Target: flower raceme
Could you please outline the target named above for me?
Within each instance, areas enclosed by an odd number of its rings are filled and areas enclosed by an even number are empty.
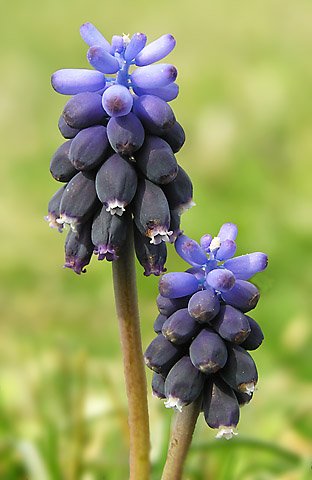
[[[264,253],[257,252],[235,257],[237,229],[236,224],[224,223],[216,237],[206,234],[201,239],[200,244],[182,234],[175,241],[176,252],[192,266],[184,272],[174,272],[163,275],[159,282],[159,295],[157,299],[159,314],[154,323],[154,330],[158,334],[148,347],[145,353],[146,365],[154,371],[152,386],[154,395],[165,400],[166,407],[173,407],[179,410],[202,396],[202,410],[208,425],[219,430],[217,437],[232,438],[239,420],[239,407],[251,401],[258,378],[256,366],[248,351],[259,347],[263,339],[263,333],[257,322],[245,314],[256,307],[260,295],[258,289],[249,281],[251,277],[267,267],[268,259]]]
[[[173,243],[180,232],[180,215],[193,205],[192,199],[193,191],[192,183],[186,172],[177,163],[176,154],[184,144],[185,134],[168,103],[178,96],[178,86],[175,82],[177,71],[173,65],[158,62],[168,55],[175,47],[175,40],[169,33],[146,45],[146,34],[136,33],[131,37],[114,35],[110,44],[92,23],[85,23],[80,30],[81,36],[88,46],[87,58],[93,69],[62,69],[52,74],[52,86],[59,93],[70,96],[59,119],[59,130],[66,140],[56,151],[51,160],[50,171],[54,179],[65,184],[56,193],[49,202],[47,218],[50,226],[62,231],[64,225],[69,224],[71,231],[65,244],[65,266],[71,268],[78,274],[84,271],[92,256],[90,245],[98,259],[112,261],[117,259],[127,238],[125,230],[133,219],[136,255],[146,275],[163,273],[167,254],[166,242]]]

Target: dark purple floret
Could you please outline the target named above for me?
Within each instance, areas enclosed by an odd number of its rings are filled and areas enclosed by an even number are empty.
[[[78,173],[76,169],[72,164],[69,159],[69,152],[72,140],[68,140],[59,147],[56,151],[52,157],[50,164],[50,172],[54,179],[60,182],[68,182]]]
[[[80,225],[83,223],[94,214],[99,206],[99,201],[96,194],[94,178],[93,174],[86,172],[78,172],[71,180],[66,187],[61,201],[60,210],[60,215],[59,224],[69,223],[73,231],[77,231]]]
[[[166,129],[166,130],[161,136],[170,146],[172,149],[174,153],[176,153],[181,149],[185,142],[185,133],[181,125],[176,121],[170,128]]]
[[[166,398],[165,393],[165,379],[162,375],[155,372],[154,373],[152,379],[152,388],[153,396],[154,396],[160,399],[164,399]]]
[[[162,327],[162,334],[170,341],[178,345],[187,343],[197,334],[200,328],[199,324],[189,315],[187,307],[176,311],[165,321]]]
[[[135,155],[136,162],[138,167],[147,179],[157,184],[167,184],[175,178],[178,172],[178,167],[177,162],[171,148],[168,143],[164,140],[156,136],[146,136],[143,146]]]
[[[98,256],[98,260],[105,260],[112,261],[117,259],[127,239],[128,231],[128,225],[130,220],[129,215],[126,214],[121,217],[116,215],[112,215],[106,210],[104,205],[95,216],[92,225],[92,241],[95,247],[93,252]]]
[[[212,429],[221,429],[217,435],[217,438],[225,437],[227,439],[231,438],[234,434],[234,430],[238,423],[240,414],[238,401],[232,389],[216,376],[214,376],[211,380],[207,380],[205,386],[203,396],[203,409],[206,422]]]
[[[171,233],[169,230],[170,222],[170,212],[166,198],[160,187],[147,180],[142,179],[138,184],[137,192],[134,199],[134,221],[139,231],[144,235],[150,238],[152,243],[156,245],[164,241],[169,241]]]
[[[197,322],[204,323],[210,323],[213,319],[218,313],[220,309],[220,303],[217,296],[211,287],[206,290],[203,290],[195,293],[191,298],[188,305],[188,310],[190,314]]]
[[[108,138],[111,145],[114,150],[121,155],[132,156],[143,144],[145,136],[144,128],[136,115],[131,112],[127,115],[119,117],[113,117],[108,121],[107,130]]]
[[[251,330],[248,336],[241,345],[244,349],[249,350],[254,350],[258,348],[262,343],[264,336],[260,326],[259,325],[255,320],[250,317],[246,315],[245,315],[248,320],[249,324]]]
[[[114,154],[107,160],[105,162],[99,170],[96,176],[96,188],[97,194],[102,203],[106,206],[108,211],[112,214],[122,215],[125,210],[125,208],[132,200],[135,194],[137,187],[137,176],[135,171],[128,161],[124,159],[118,154]]]
[[[241,346],[228,344],[228,359],[226,365],[220,372],[220,374],[223,379],[229,386],[235,390],[244,393],[251,394],[255,391],[255,386],[258,380],[258,375],[255,363],[249,353],[243,348]]]
[[[84,92],[73,96],[67,103],[64,108],[63,117],[67,125],[75,129],[83,129],[97,124],[101,124],[107,115],[103,108],[101,97],[99,94],[92,92]]]
[[[66,185],[64,185],[53,195],[48,204],[48,214],[45,218],[51,228],[57,228],[61,233],[63,229],[63,225],[59,224],[57,221],[60,215],[60,206],[62,197],[66,187]]]
[[[59,130],[63,137],[67,139],[71,139],[75,137],[80,130],[80,129],[73,128],[67,124],[62,114],[59,119],[58,126]]]
[[[166,196],[170,209],[171,210],[176,210],[180,214],[194,205],[193,198],[193,188],[192,183],[189,177],[183,169],[179,165],[178,173],[175,179],[167,185],[162,186],[164,192]]]
[[[149,238],[144,235],[143,236],[135,226],[134,228],[134,238],[135,250],[137,258],[144,269],[144,275],[147,276],[153,275],[158,276],[166,271],[166,268],[164,267],[167,257],[167,248],[166,243],[162,242],[156,245],[151,243]]]
[[[167,316],[168,317],[178,310],[187,307],[190,297],[186,296],[178,298],[166,298],[159,294],[157,297],[156,301],[158,309],[160,313]]]
[[[214,373],[224,367],[227,361],[227,357],[228,357],[226,345],[219,335],[210,328],[206,327],[196,337],[191,344],[190,349],[190,357],[193,364],[197,368],[202,372],[207,374]]]
[[[212,320],[211,324],[214,329],[223,339],[233,343],[238,344],[242,343],[249,335],[251,330],[249,324],[248,317],[246,316],[240,311],[229,305],[221,306],[219,314]]]
[[[150,344],[147,348],[144,355],[145,362],[148,367],[152,370],[163,375],[167,375],[169,371],[178,360],[182,357],[183,353],[183,349],[180,347],[173,344],[169,341],[160,333]]]
[[[175,117],[173,112],[171,108],[165,101],[158,97],[153,95],[144,95],[136,98],[133,105],[133,112],[138,116],[141,121],[143,125],[151,134],[156,135],[161,135],[169,128],[175,123]]]
[[[154,331],[154,332],[158,334],[162,332],[162,327],[165,322],[166,321],[168,317],[167,316],[160,313],[159,314],[156,318],[153,325]]]
[[[91,224],[89,223],[84,225],[80,232],[78,233],[71,230],[68,232],[67,237],[65,243],[65,262],[64,267],[72,269],[75,273],[80,274],[86,272],[85,266],[88,265],[91,259],[93,251],[93,245],[91,239]]]
[[[71,142],[69,153],[69,158],[74,167],[78,170],[86,171],[87,170],[93,170],[101,165],[107,157],[110,150],[107,136],[106,127],[99,125],[90,127],[80,131]]]
[[[192,363],[189,356],[183,356],[171,369],[165,381],[165,394],[167,398],[165,405],[168,409],[172,407],[182,411],[183,406],[185,406],[191,403],[197,399],[201,393],[204,385],[205,377]]]

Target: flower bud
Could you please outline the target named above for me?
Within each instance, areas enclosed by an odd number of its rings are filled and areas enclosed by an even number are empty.
[[[241,312],[233,307],[228,305],[221,306],[219,314],[214,318],[212,322],[212,326],[214,329],[223,339],[233,343],[238,344],[242,343],[249,335],[251,330],[249,324],[248,318]]]
[[[120,252],[126,241],[128,233],[129,215],[123,215],[122,217],[115,215],[111,215],[106,209],[104,205],[94,217],[91,233],[92,241],[95,247],[94,252],[98,256],[98,260],[107,259],[105,260],[112,261],[118,259]]]
[[[162,187],[167,199],[170,209],[171,210],[175,210],[181,215],[185,211],[195,205],[192,198],[193,194],[193,188],[192,183],[189,177],[183,169],[179,165],[178,173],[175,179],[167,185],[163,185]]]
[[[183,354],[183,349],[180,347],[173,344],[169,341],[160,333],[150,344],[147,348],[144,355],[145,362],[148,367],[152,370],[163,375],[166,375],[176,362],[180,359]]]
[[[80,130],[94,125],[101,124],[107,115],[103,108],[101,96],[97,93],[93,92],[84,92],[73,96],[66,104],[63,111],[63,117],[67,125],[74,129],[78,129]]]
[[[258,380],[258,375],[255,363],[249,353],[243,348],[237,345],[228,345],[228,359],[226,365],[220,372],[222,379],[232,388],[237,391],[249,394],[253,393],[255,389],[255,386]]]
[[[217,296],[213,290],[209,288],[210,289],[200,291],[195,293],[191,298],[188,305],[188,310],[190,314],[197,322],[204,323],[210,323],[213,318],[217,315],[220,309],[220,303]]]
[[[178,310],[187,307],[189,300],[190,296],[186,296],[178,298],[166,298],[159,294],[157,297],[156,301],[158,309],[160,313],[167,316],[168,317]]]
[[[248,336],[241,345],[244,349],[249,350],[254,350],[258,348],[261,344],[264,338],[263,332],[262,332],[261,328],[255,320],[250,317],[246,315],[244,316],[248,319],[249,325],[249,326],[251,330]]]
[[[181,272],[172,272],[162,276],[159,282],[159,291],[162,296],[169,298],[177,298],[186,296],[195,293],[198,289],[198,281],[195,276],[189,273]]]
[[[225,343],[218,334],[208,327],[202,330],[192,342],[190,348],[190,357],[194,366],[204,373],[209,374],[214,373],[225,366],[227,359],[227,351]]]
[[[224,302],[240,310],[245,313],[255,308],[257,304],[260,297],[260,293],[256,286],[251,283],[247,281],[241,280],[236,280],[235,284],[231,290],[225,291],[221,295]]]
[[[165,379],[162,375],[155,372],[153,373],[152,382],[152,390],[153,396],[154,396],[160,399],[164,399],[166,398],[165,393]]]
[[[65,243],[65,262],[64,267],[72,269],[75,273],[80,274],[86,272],[85,266],[88,265],[91,259],[93,251],[93,245],[91,239],[91,225],[90,223],[84,224],[79,233],[71,230],[68,232],[67,237]]]
[[[197,334],[200,328],[199,324],[189,315],[187,307],[176,311],[165,321],[162,327],[162,334],[170,341],[178,345],[187,343]]]
[[[78,170],[91,170],[100,166],[107,157],[109,150],[109,145],[105,126],[100,125],[89,127],[80,131],[71,142],[69,153],[69,158],[74,167]]]
[[[50,164],[50,170],[52,177],[56,180],[60,182],[68,182],[78,173],[76,169],[72,164],[69,159],[69,152],[72,140],[68,140],[59,147],[56,151],[52,157]]]

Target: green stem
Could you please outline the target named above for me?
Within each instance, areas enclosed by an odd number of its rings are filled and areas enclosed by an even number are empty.
[[[201,401],[201,395],[197,400],[188,406],[183,408],[182,413],[178,412],[174,421],[166,462],[161,480],[181,480],[183,471],[184,464],[192,439],[193,434],[199,413]]]
[[[130,443],[130,480],[149,480],[150,471],[149,450],[150,450],[146,379],[141,340],[137,295],[135,271],[133,239],[133,233],[130,228],[126,246],[124,247],[119,259],[113,262],[113,278],[115,298],[123,357],[125,381],[129,412],[128,416]]]

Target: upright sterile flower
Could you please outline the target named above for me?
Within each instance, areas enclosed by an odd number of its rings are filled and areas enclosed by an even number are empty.
[[[148,44],[145,33],[135,33],[131,38],[126,35],[114,35],[109,43],[92,23],[84,23],[80,29],[80,34],[88,46],[87,59],[92,69],[64,69],[56,71],[52,76],[52,86],[59,93],[71,96],[65,106],[58,123],[60,132],[67,141],[58,148],[51,160],[50,169],[53,179],[67,184],[55,194],[49,204],[49,212],[46,218],[51,226],[61,231],[67,223],[75,234],[76,243],[83,234],[94,245],[94,252],[98,259],[112,261],[117,259],[128,236],[124,233],[129,221],[112,221],[105,213],[115,216],[133,218],[136,254],[143,267],[145,275],[159,275],[164,272],[167,253],[166,242],[173,243],[180,233],[180,215],[193,205],[192,197],[193,191],[192,183],[185,171],[179,166],[175,155],[184,144],[185,136],[182,126],[177,122],[173,111],[168,103],[177,97],[179,89],[176,83],[177,71],[173,65],[166,63],[155,63],[163,60],[175,48],[175,40],[172,35],[167,34]],[[92,256],[86,256],[75,263],[75,252],[72,248],[71,259],[65,263],[77,273],[81,273]],[[88,235],[84,232],[87,225]]]
[[[217,437],[232,438],[239,420],[239,406],[246,404],[251,400],[258,378],[256,366],[248,350],[254,350],[262,344],[263,332],[257,322],[246,314],[256,306],[260,295],[258,289],[249,281],[252,276],[266,268],[268,263],[267,254],[256,252],[235,257],[237,229],[234,223],[224,223],[216,237],[206,234],[200,239],[200,244],[183,234],[178,236],[175,242],[176,252],[192,266],[185,272],[174,272],[163,275],[159,283],[159,295],[157,299],[159,314],[154,323],[154,330],[158,335],[148,347],[145,353],[146,363],[154,372],[152,387],[155,395],[166,400],[164,405],[180,410],[202,395],[202,408],[206,422],[212,428],[219,429]]]

